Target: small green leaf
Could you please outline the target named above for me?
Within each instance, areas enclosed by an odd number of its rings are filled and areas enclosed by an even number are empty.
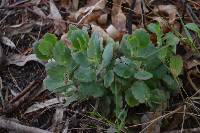
[[[140,81],[138,81],[134,82],[134,83],[131,87],[132,94],[134,95],[135,99],[139,101],[139,103],[145,103],[145,101],[148,101],[150,97],[150,89],[149,88],[144,82]]]
[[[55,46],[53,50],[53,52],[54,58],[57,63],[61,65],[64,65],[70,63],[72,58],[71,57],[71,53],[70,51],[65,45],[62,41],[58,41]]]
[[[112,59],[113,55],[113,43],[111,42],[109,42],[106,46],[103,52],[102,59],[102,65],[103,67],[107,67],[110,63]]]
[[[52,62],[47,64],[46,65],[46,70],[49,77],[50,75],[50,78],[60,81],[63,81],[65,78],[66,71],[66,67],[58,64],[56,62]]]
[[[92,83],[81,83],[80,88],[80,93],[85,96],[88,96],[99,97],[103,96],[104,92],[103,88],[100,88],[102,87],[98,84],[94,82],[90,82]]]
[[[140,70],[142,71],[137,71],[139,72],[135,73],[134,77],[139,80],[147,80],[152,78],[153,76],[151,73],[143,70]]]
[[[82,52],[76,52],[72,53],[72,56],[75,62],[80,65],[84,67],[88,67],[90,64],[90,63],[87,57],[86,53],[81,51]]]
[[[44,55],[40,52],[38,46],[39,48],[40,42],[38,41],[34,43],[33,46],[33,50],[37,57],[38,58],[42,60],[45,60],[46,61],[50,59],[51,57],[46,56],[48,55]]]
[[[46,33],[43,38],[45,40],[50,42],[55,45],[56,43],[58,38],[53,34],[49,33]]]
[[[125,93],[125,98],[126,102],[130,107],[134,107],[138,105],[139,103],[135,98],[133,94],[132,93],[131,89],[128,89]]]
[[[42,38],[39,42],[38,49],[42,55],[44,55],[50,58],[53,56],[52,49],[53,51],[53,46],[54,48],[56,41],[57,43],[57,38],[54,34],[46,33],[43,38],[43,40]]]
[[[47,77],[43,82],[45,87],[50,91],[53,91],[61,87],[65,86],[65,84],[64,80],[57,80],[50,78],[52,77]]]
[[[183,65],[183,61],[181,57],[182,56],[177,56],[179,55],[175,56],[172,56],[170,59],[170,69],[174,77],[176,77],[180,75],[182,71]]]
[[[112,83],[114,80],[114,74],[113,70],[110,70],[105,74],[104,79],[104,85],[106,88],[110,87]]]
[[[72,48],[73,46],[74,50],[79,51],[86,50],[87,48],[88,43],[89,41],[89,37],[88,33],[82,30],[77,28],[74,26],[70,26],[70,28],[67,34],[67,38],[71,41],[72,45]]]
[[[82,67],[80,66],[74,73],[74,78],[80,81],[81,82],[91,82],[95,80],[96,76],[95,71],[89,67]]]
[[[129,48],[130,46],[128,45],[130,45],[128,41],[129,35],[125,34],[122,39],[120,43],[120,51],[122,51],[122,52],[126,57],[130,57],[131,55],[131,48]]]
[[[141,29],[136,30],[133,34],[135,37],[136,35],[136,37],[139,41],[140,47],[143,48],[149,45],[147,44],[150,44],[150,37],[148,33]]]
[[[173,77],[172,79],[172,76],[166,74],[166,76],[165,74],[163,78],[162,76],[162,79],[166,85],[166,86],[169,90],[173,91],[177,90],[177,89],[179,86],[176,80],[175,81]]]
[[[199,26],[198,26],[194,23],[189,23],[185,25],[187,29],[191,30],[197,33],[200,38],[200,30]]]
[[[52,55],[52,50],[54,46],[55,45],[50,42],[45,40],[41,40],[39,46],[38,47],[38,51],[39,49],[40,53],[50,58],[51,56],[52,58],[53,53]]]
[[[101,47],[103,43],[103,39],[100,35],[100,34],[96,32],[95,31],[92,35],[88,45],[87,54],[88,58],[93,62],[97,64],[99,64],[100,58],[101,60]]]
[[[122,62],[118,59],[117,59],[115,63],[114,72],[119,76],[123,78],[129,78],[133,75],[134,71],[135,73],[134,68],[131,68],[131,66],[129,66],[129,65]]]
[[[148,103],[150,106],[154,106],[154,104],[160,105],[158,104],[166,103],[168,98],[169,98],[168,94],[166,94],[168,93],[163,90],[157,89],[153,89],[155,90],[151,90],[150,93],[150,98],[148,102]]]
[[[168,32],[170,33],[167,33],[165,37],[166,41],[166,45],[168,45],[172,46],[172,50],[175,55],[176,53],[176,47],[179,42],[179,38],[175,36],[172,32]]]

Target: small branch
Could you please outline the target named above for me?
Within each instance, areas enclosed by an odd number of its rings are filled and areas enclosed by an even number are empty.
[[[11,120],[11,119],[0,117],[0,128],[9,130],[10,131],[16,132],[19,133],[51,133],[53,132],[46,131],[38,128],[26,126],[24,125],[22,125]]]
[[[126,23],[127,29],[129,34],[132,34],[132,28],[133,16],[134,12],[133,11],[135,7],[136,1],[137,0],[133,0],[131,6],[131,10],[130,8],[129,13],[127,19],[127,25]]]

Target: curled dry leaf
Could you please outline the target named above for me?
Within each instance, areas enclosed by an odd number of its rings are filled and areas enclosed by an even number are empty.
[[[85,6],[85,7],[80,8],[76,13],[71,15],[70,18],[74,18],[76,20],[80,17],[82,16],[81,20],[78,22],[80,23],[87,17],[92,14],[93,11],[103,10],[105,8],[106,2],[105,0],[101,0],[99,1],[93,5],[90,4]]]
[[[103,30],[105,29],[103,29],[99,26],[93,24],[91,25],[92,31],[93,32],[99,32],[100,34],[103,38],[103,40],[108,40],[110,38],[108,34]]]
[[[49,1],[50,5],[50,16],[54,19],[55,29],[56,29],[55,33],[59,34],[63,34],[65,32],[66,28],[66,27],[65,23],[64,23],[61,15],[53,0],[51,0]]]
[[[122,31],[126,31],[126,17],[122,11],[121,7],[122,1],[123,0],[115,0],[113,1],[112,16],[112,24],[115,25],[113,26],[117,28],[117,30]]]
[[[7,37],[3,36],[2,38],[1,36],[1,42],[5,45],[6,45],[12,48],[16,48],[15,44]]]
[[[53,105],[57,104],[61,102],[65,102],[64,101],[65,98],[60,97],[58,100],[58,98],[54,98],[46,101],[44,102],[36,103],[34,104],[25,111],[25,114],[31,113],[39,110]]]
[[[107,23],[108,14],[102,14],[98,19],[98,23],[104,25]]]
[[[176,19],[177,10],[175,5],[159,5],[159,6],[154,8],[153,10],[154,12],[158,12],[168,14],[169,19],[169,23],[172,24],[173,24]]]
[[[31,54],[27,56],[26,55],[22,55],[14,54],[15,55],[10,55],[7,59],[7,65],[13,64],[19,66],[24,66],[27,62],[31,61],[35,61],[40,63],[43,64],[44,64],[42,61],[37,58],[35,54]]]
[[[37,15],[42,17],[45,18],[47,17],[43,11],[39,8],[37,6],[33,6],[33,12],[37,14]]]
[[[6,28],[6,31],[7,35],[12,36],[25,33],[28,33],[32,31],[34,24],[34,22],[31,22],[27,23],[23,23],[15,25],[9,26],[10,27]]]
[[[110,25],[106,30],[106,31],[110,37],[111,37],[116,40],[119,40],[122,36],[122,34],[112,25]]]

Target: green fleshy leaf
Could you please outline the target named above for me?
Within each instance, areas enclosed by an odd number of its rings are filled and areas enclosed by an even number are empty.
[[[140,47],[140,48],[144,48],[150,44],[150,37],[148,33],[141,29],[136,30],[133,34],[139,41]]]
[[[164,77],[162,79],[166,85],[168,89],[172,91],[176,91],[179,86],[176,80],[173,79],[172,76],[168,75],[164,75]]]
[[[139,105],[139,102],[137,101],[132,93],[131,89],[128,89],[125,93],[125,99],[127,104],[131,107],[135,107],[135,106]]]
[[[102,66],[105,67],[106,67],[110,64],[113,57],[113,43],[111,42],[109,42],[106,46],[103,52],[102,59]]]
[[[137,71],[139,72],[135,73],[134,77],[139,80],[147,80],[152,78],[153,76],[151,73],[143,70],[140,70],[142,71]]]
[[[189,23],[185,25],[186,28],[193,31],[197,33],[199,38],[200,38],[200,30],[199,26],[194,23]]]
[[[55,62],[51,62],[51,63],[46,64],[46,70],[49,77],[50,75],[50,78],[60,81],[63,81],[65,78],[66,71],[67,71],[65,66],[60,65]]]
[[[65,45],[62,41],[58,41],[55,46],[53,50],[53,52],[54,58],[57,63],[61,65],[69,64],[70,63],[72,59],[71,57],[71,53],[70,51]]]
[[[168,33],[167,33],[165,37],[166,41],[166,45],[168,45],[172,46],[172,51],[175,55],[176,53],[176,47],[179,42],[179,38],[174,35],[174,34],[170,32]]]
[[[52,51],[54,47],[56,42],[57,42],[57,38],[54,34],[46,33],[43,38],[43,40],[42,38],[39,42],[38,49],[41,54],[47,56],[48,58],[52,58],[53,56],[53,55]]]
[[[132,94],[134,95],[135,99],[139,101],[139,103],[145,103],[145,101],[148,101],[150,97],[150,89],[149,88],[144,82],[140,81],[136,81],[131,87]]]
[[[103,96],[104,92],[103,88],[100,88],[102,87],[98,84],[94,82],[89,82],[91,83],[81,83],[80,88],[80,93],[85,96],[88,96],[99,97]]]
[[[72,55],[73,58],[75,62],[81,66],[86,67],[87,67],[91,64],[90,63],[85,52],[74,52]]]
[[[148,102],[149,105],[153,107],[155,104],[158,105],[164,103],[166,103],[168,98],[169,98],[169,94],[166,92],[162,90],[158,89],[153,89],[155,90],[151,90],[150,93],[150,98]]]
[[[48,55],[43,55],[39,50],[38,46],[40,45],[40,42],[38,41],[34,43],[33,46],[33,50],[37,57],[38,58],[45,61],[48,61],[51,57],[46,56]]]
[[[106,88],[110,87],[112,83],[114,80],[114,74],[113,70],[110,70],[105,74],[104,79],[104,85]]]
[[[67,38],[71,41],[73,49],[77,51],[79,51],[86,50],[87,48],[88,43],[89,41],[89,37],[88,33],[82,30],[77,28],[74,26],[70,26],[70,28],[67,34]]]
[[[80,81],[81,82],[91,82],[95,80],[96,76],[95,71],[89,67],[82,67],[80,66],[74,73],[74,78]]]
[[[133,76],[133,74],[135,71],[134,67],[132,65],[124,63],[121,59],[116,59],[115,66],[114,67],[114,71],[119,77],[126,78],[131,78],[129,77]]]
[[[99,64],[101,57],[101,48],[103,43],[103,39],[100,35],[100,34],[96,32],[95,31],[92,35],[88,45],[87,54],[88,58],[93,62],[96,64]]]
[[[47,77],[43,82],[45,87],[50,91],[53,91],[61,87],[65,86],[65,84],[64,80],[57,80],[50,78],[52,77]]]

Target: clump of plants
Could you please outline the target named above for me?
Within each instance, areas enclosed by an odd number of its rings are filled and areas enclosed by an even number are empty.
[[[124,35],[124,36],[120,43],[116,42],[112,39],[103,40],[102,36],[99,33],[95,32],[90,35],[88,33],[85,29],[80,29],[75,26],[71,25],[67,34],[66,34],[69,44],[67,44],[61,40],[60,40],[53,34],[48,33],[44,35],[44,37],[34,45],[34,51],[39,59],[50,62],[46,64],[47,77],[44,81],[44,85],[50,90],[64,95],[70,97],[66,104],[70,104],[71,102],[83,99],[94,98],[103,103],[105,110],[104,109],[105,114],[115,114],[116,121],[117,125],[116,129],[120,130],[124,125],[128,109],[135,107],[141,104],[145,104],[153,109],[155,109],[168,101],[170,97],[170,93],[177,91],[179,86],[178,81],[178,75],[181,73],[183,62],[180,56],[176,55],[176,47],[180,40],[171,32],[163,34],[159,24],[152,24],[154,23],[148,25],[148,29],[157,36],[157,43],[154,45],[150,39],[150,34],[143,29],[138,29],[131,35]],[[115,108],[110,108],[114,105]]]

